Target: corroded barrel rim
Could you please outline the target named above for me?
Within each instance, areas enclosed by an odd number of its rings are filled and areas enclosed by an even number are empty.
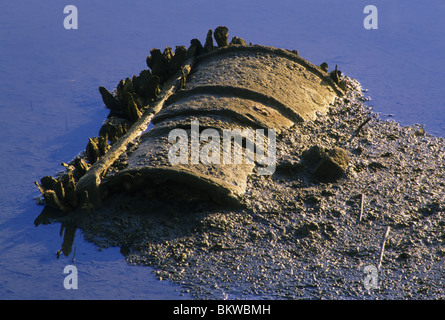
[[[261,53],[267,53],[286,58],[295,62],[305,67],[310,71],[321,79],[326,80],[330,85],[337,95],[341,96],[345,95],[343,91],[332,79],[326,72],[319,67],[311,63],[297,54],[291,51],[284,49],[277,48],[268,46],[258,45],[232,45],[230,46],[218,48],[208,53],[202,54],[197,57],[195,66],[204,61],[212,58],[216,56],[231,53],[244,52]]]
[[[239,98],[248,99],[266,104],[281,113],[285,117],[294,122],[303,122],[304,120],[301,116],[292,109],[272,96],[246,88],[228,85],[201,85],[191,89],[182,90],[177,92],[166,101],[166,105],[169,105],[181,100],[192,96],[206,94],[206,95],[213,94],[223,96],[234,96]],[[157,123],[165,119],[167,117],[159,113],[153,120],[153,123]]]
[[[156,180],[164,180],[162,181],[187,186],[193,186],[194,189],[202,192],[210,197],[210,199],[216,203],[223,203],[234,206],[240,206],[241,196],[233,191],[233,187],[223,180],[214,177],[210,178],[207,176],[183,167],[177,167],[172,171],[172,167],[162,166],[145,168],[125,170],[121,171],[115,174],[111,177],[105,177],[100,185],[101,193],[106,194],[106,190],[110,190],[117,186],[122,185],[122,181],[127,176],[140,181],[146,188],[155,187],[157,186]]]

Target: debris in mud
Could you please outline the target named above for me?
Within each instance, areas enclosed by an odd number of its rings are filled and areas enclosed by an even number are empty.
[[[65,225],[64,254],[69,254],[70,233],[77,228],[81,229],[85,238],[100,247],[119,246],[129,264],[154,266],[158,278],[182,284],[196,299],[445,299],[445,252],[444,248],[445,234],[445,139],[428,135],[418,125],[403,127],[393,121],[384,121],[367,106],[359,83],[339,72],[336,67],[331,76],[347,90],[344,96],[336,98],[326,111],[317,115],[316,119],[297,122],[277,135],[277,169],[271,176],[252,174],[246,178],[246,191],[242,196],[243,208],[228,208],[196,197],[187,202],[178,201],[179,193],[164,202],[156,196],[156,192],[169,193],[169,188],[114,194],[99,208],[84,207],[53,219]],[[48,204],[60,209],[73,206],[73,182],[93,165],[85,156],[70,163],[67,172],[56,178],[44,176],[38,184]],[[365,266],[381,264],[377,288],[368,290],[364,286]],[[139,140],[109,169],[118,171],[128,167],[129,156],[135,152]],[[205,50],[197,39],[187,51],[196,53]],[[114,121],[106,130],[109,138],[118,135],[111,132],[123,123]],[[160,66],[172,57],[170,50],[166,56],[154,54]],[[42,215],[36,223],[49,223]],[[189,197],[185,188],[177,192]],[[223,45],[228,41],[222,31]],[[207,51],[211,48],[210,41],[206,41]],[[159,67],[165,74],[167,69]],[[134,182],[130,181],[129,190]]]
[[[172,146],[170,133],[193,123],[198,119],[204,128],[212,128],[224,134],[228,130],[233,133],[265,128],[272,130],[275,141],[275,131],[279,132],[289,129],[293,123],[316,118],[316,112],[326,112],[327,107],[334,98],[343,94],[326,72],[302,58],[292,51],[256,45],[246,47],[242,38],[232,37],[232,44],[228,45],[228,28],[219,26],[214,33],[209,30],[203,51],[198,39],[193,39],[188,50],[181,46],[176,47],[175,53],[169,46],[163,51],[153,48],[147,58],[147,65],[152,71],[144,70],[138,75],[120,81],[114,95],[102,86],[99,90],[110,112],[97,137],[90,138],[85,151],[85,160],[90,166],[83,176],[75,175],[77,192],[95,206],[100,206],[103,199],[123,186],[127,192],[142,189],[164,187],[167,183],[186,186],[204,198],[203,194],[217,202],[241,205],[240,200],[246,189],[246,179],[249,174],[266,172],[273,169],[275,165],[265,163],[270,157],[254,154],[255,162],[242,164],[228,163],[225,155],[223,166],[217,153],[211,160],[211,166],[189,161],[172,164],[170,153]],[[342,170],[342,164],[335,162],[334,155],[337,149],[328,152],[329,156],[322,160],[315,174],[323,178],[323,171],[330,170],[334,167]],[[67,206],[59,206],[52,201],[53,206],[68,211],[86,204],[81,202]],[[274,141],[264,142],[270,146],[268,152],[274,154]],[[123,183],[122,176],[132,176],[132,183]],[[241,137],[247,141],[261,141],[254,137]],[[151,121],[154,127],[147,132],[147,121]],[[127,148],[131,143],[137,145],[131,153]],[[218,44],[217,50],[213,46],[212,33]],[[64,195],[59,192],[58,198],[64,205]],[[197,57],[185,60],[191,54]],[[204,54],[197,55],[197,48]],[[155,79],[155,87],[149,84]],[[269,69],[272,61],[275,68]]]

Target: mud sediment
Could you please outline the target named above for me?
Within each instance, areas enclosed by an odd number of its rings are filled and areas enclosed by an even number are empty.
[[[445,219],[445,139],[428,135],[420,125],[402,126],[395,122],[383,120],[368,107],[359,83],[338,72],[337,67],[330,77],[346,91],[345,95],[337,98],[326,110],[315,117],[283,128],[277,138],[277,168],[272,176],[252,174],[246,178],[246,190],[242,197],[243,208],[230,208],[214,202],[184,186],[160,184],[155,188],[135,188],[137,176],[123,177],[119,184],[125,188],[109,197],[100,209],[76,211],[55,220],[69,224],[75,222],[76,227],[81,229],[85,238],[100,247],[118,246],[129,264],[154,266],[158,278],[181,284],[185,291],[201,299],[445,299]],[[382,244],[388,226],[391,230],[386,239],[378,277],[378,287],[368,290],[364,286],[365,266],[379,264]],[[59,181],[48,177],[41,180],[41,185],[54,191],[48,196],[58,200],[56,191],[72,190],[70,176]],[[119,157],[110,170],[118,172],[127,167],[129,159],[143,139],[143,134]],[[76,172],[89,168],[77,160]],[[224,32],[219,30],[222,34],[220,43],[227,43]],[[214,50],[207,40],[206,51]],[[195,42],[194,50],[204,50]]]
[[[298,123],[279,137],[278,144],[278,168],[273,176],[250,175],[247,191],[243,199],[247,208],[235,210],[213,207],[199,200],[184,205],[179,195],[172,192],[167,202],[156,199],[146,200],[147,194],[120,195],[109,200],[107,206],[91,215],[85,215],[79,225],[86,239],[102,247],[120,246],[130,264],[154,266],[158,278],[181,284],[185,291],[200,299],[439,299],[445,298],[444,283],[444,225],[445,169],[442,164],[445,157],[444,139],[425,134],[419,135],[421,127],[417,125],[404,127],[395,122],[382,120],[366,106],[358,82],[348,79],[350,89],[344,98],[339,98],[326,115],[320,115],[317,120]],[[314,174],[314,164],[303,156],[312,145],[327,149],[340,148],[346,151],[349,161],[343,176],[332,182],[320,181]],[[364,284],[366,265],[378,265],[382,241],[388,226],[391,227],[382,261],[377,289],[366,290]],[[353,133],[368,117],[372,117],[357,135]],[[365,201],[361,214],[361,198]]]

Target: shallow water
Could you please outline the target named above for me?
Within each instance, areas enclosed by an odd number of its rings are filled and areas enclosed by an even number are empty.
[[[60,162],[68,162],[85,148],[88,137],[96,135],[107,114],[97,89],[100,85],[112,90],[122,78],[136,74],[146,68],[145,59],[150,49],[189,44],[191,38],[199,38],[203,43],[208,29],[227,24],[231,36],[240,36],[248,42],[298,50],[301,56],[316,64],[326,61],[331,69],[337,64],[344,73],[360,81],[372,99],[369,103],[378,112],[406,125],[416,123],[423,124],[427,133],[445,136],[445,94],[441,84],[441,77],[445,70],[443,59],[445,55],[445,2],[438,0],[431,0],[427,4],[416,1],[371,1],[378,9],[378,30],[365,30],[363,26],[363,8],[371,2],[351,0],[334,3],[330,1],[228,1],[216,6],[204,1],[146,1],[129,4],[116,1],[76,1],[79,17],[79,30],[64,30],[63,25],[65,3],[50,1],[30,3],[5,2],[0,13],[0,183],[3,192],[0,196],[0,299],[172,299],[186,298],[177,286],[156,280],[149,268],[127,266],[117,248],[100,250],[82,239],[78,231],[74,244],[76,251],[75,263],[79,271],[79,290],[66,290],[63,286],[63,268],[72,262],[72,256],[56,259],[56,251],[60,249],[59,225],[34,226],[33,222],[42,209],[31,199],[39,194],[33,182],[45,175],[52,175],[62,169]]]

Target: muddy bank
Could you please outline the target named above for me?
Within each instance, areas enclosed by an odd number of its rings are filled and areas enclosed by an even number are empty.
[[[158,278],[181,284],[185,291],[201,299],[444,299],[445,213],[445,139],[428,135],[419,124],[404,128],[395,122],[382,120],[368,108],[359,83],[335,71],[330,77],[346,92],[314,119],[297,122],[289,128],[282,128],[277,138],[277,168],[272,176],[252,174],[246,178],[246,188],[240,199],[242,206],[234,207],[214,203],[186,188],[177,188],[173,185],[160,185],[150,189],[133,190],[131,180],[122,182],[124,189],[107,197],[100,208],[86,205],[60,214],[50,208],[38,219],[36,224],[57,221],[64,225],[65,239],[60,253],[70,256],[74,230],[81,229],[85,238],[100,247],[118,246],[129,264],[154,266]],[[130,126],[148,110],[144,105],[160,93],[160,85],[178,68],[165,68],[164,62],[172,54],[168,49],[163,55],[153,50],[147,64],[158,72],[150,76],[143,74],[120,83],[115,96],[101,88],[101,93],[110,110],[110,117],[105,124],[111,124],[118,116],[123,120],[107,129],[106,138],[112,143],[125,133]],[[55,207],[77,206],[78,199],[71,199],[77,174],[83,174],[108,151],[107,140],[89,140],[85,158],[73,163],[74,174],[56,181],[46,181],[54,187],[53,196]],[[143,141],[141,136],[134,140],[124,153],[114,162],[111,171],[125,169],[132,153]],[[364,268],[369,265],[380,266],[376,288],[366,289]],[[188,49],[176,49],[184,56],[194,50],[210,51],[214,48],[208,36],[205,46],[196,43]],[[228,41],[224,31],[219,29],[218,46],[227,46]],[[147,85],[129,87],[129,83],[140,83],[144,77]],[[67,203],[58,204],[56,199],[64,199]],[[109,128],[121,128],[115,132]]]
[[[419,125],[403,127],[392,121],[383,121],[363,104],[365,100],[358,82],[348,79],[350,88],[345,97],[337,99],[325,115],[320,115],[317,120],[299,123],[278,137],[277,154],[278,166],[274,176],[251,175],[248,180],[248,188],[243,200],[247,207],[237,210],[211,206],[202,202],[179,202],[174,192],[169,192],[166,200],[149,199],[143,194],[121,194],[109,199],[102,209],[67,216],[64,221],[72,221],[83,231],[84,237],[100,247],[119,246],[129,264],[154,266],[158,278],[182,284],[185,290],[198,299],[247,299],[251,298],[278,299],[445,299],[444,279],[445,233],[444,223],[445,169],[444,165],[445,149],[444,139],[427,135]],[[321,181],[314,176],[314,165],[308,157],[303,156],[311,146],[330,149],[341,148],[346,151],[349,161],[345,174],[334,181]],[[389,225],[391,230],[386,240],[378,278],[378,288],[369,290],[364,287],[364,266],[378,265],[384,236]]]

